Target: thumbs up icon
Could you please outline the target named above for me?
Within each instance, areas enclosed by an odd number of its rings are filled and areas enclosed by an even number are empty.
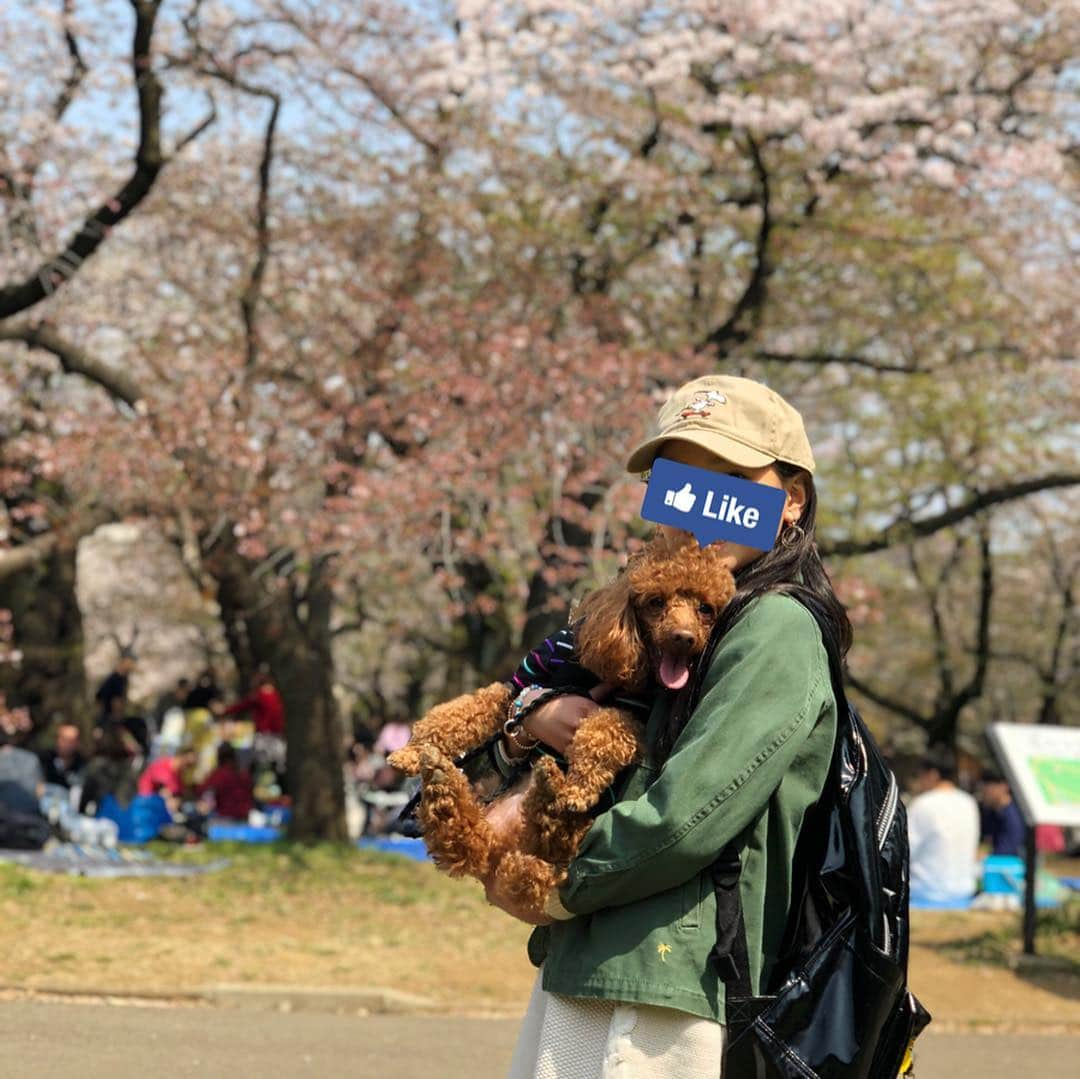
[[[697,495],[693,494],[690,483],[686,482],[679,491],[669,490],[665,493],[664,504],[684,513],[689,513],[695,504]]]

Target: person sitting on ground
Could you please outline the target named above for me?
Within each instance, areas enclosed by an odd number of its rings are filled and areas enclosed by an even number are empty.
[[[187,775],[196,763],[198,755],[196,750],[191,744],[184,744],[175,756],[162,757],[150,763],[143,771],[138,780],[137,791],[140,796],[161,794],[172,813],[178,811],[183,797],[189,785]]]
[[[1009,784],[1001,774],[991,770],[983,772],[981,783],[982,819],[981,839],[989,843],[990,855],[1016,856],[1024,855],[1026,827],[1021,813],[1013,798]]]
[[[936,747],[921,761],[916,778],[917,795],[907,808],[910,851],[910,892],[913,900],[933,903],[954,902],[970,899],[975,894],[978,871],[979,813],[975,799],[956,785],[955,753],[945,747]]]
[[[32,816],[40,816],[39,801],[44,790],[44,777],[40,760],[36,755],[18,744],[23,736],[23,732],[10,732],[0,727],[0,805],[16,813]]]
[[[224,741],[217,749],[217,766],[197,788],[200,809],[203,813],[238,821],[246,821],[253,806],[253,785],[251,775],[237,766],[235,747]]]
[[[125,808],[135,796],[137,788],[137,779],[134,763],[140,750],[134,739],[126,729],[116,724],[111,724],[101,732],[94,754],[86,766],[80,798],[79,813],[95,816],[105,797],[111,795],[121,808]]]
[[[135,712],[128,701],[120,697],[113,697],[110,703],[112,712],[106,724],[124,728],[137,745],[139,753],[144,759],[149,755],[150,747],[150,734],[147,722],[144,718]]]
[[[44,751],[40,756],[45,782],[70,789],[81,784],[87,761],[80,748],[81,736],[79,728],[74,723],[63,722],[57,727],[53,749]]]

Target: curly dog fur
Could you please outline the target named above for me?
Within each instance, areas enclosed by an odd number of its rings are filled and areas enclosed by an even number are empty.
[[[496,683],[437,706],[415,724],[409,745],[389,757],[390,764],[406,773],[421,775],[423,794],[417,813],[430,854],[441,869],[455,876],[494,877],[503,891],[531,910],[541,911],[548,895],[565,877],[566,869],[591,822],[589,813],[620,771],[641,754],[643,726],[626,710],[603,706],[584,718],[565,752],[568,766],[565,774],[550,757],[540,757],[516,790],[525,792],[520,812],[499,813],[500,798],[486,807],[454,760],[499,733],[515,690],[508,683]],[[734,594],[734,582],[716,549],[702,548],[687,534],[662,527],[613,582],[586,595],[572,616],[576,663],[624,692],[643,692],[653,685],[660,672],[684,672],[704,650],[717,616]]]

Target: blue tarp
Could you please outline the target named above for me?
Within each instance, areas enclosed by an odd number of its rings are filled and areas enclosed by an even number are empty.
[[[426,861],[430,858],[422,839],[397,836],[361,837],[357,842],[358,847],[366,849],[373,849],[405,856],[420,861]]]
[[[118,839],[122,842],[145,843],[155,838],[160,828],[172,819],[164,800],[160,795],[148,795],[135,797],[126,808],[122,807],[112,795],[105,795],[97,812],[98,817],[114,821],[118,828]]]
[[[271,843],[282,837],[282,829],[268,826],[260,827],[239,823],[218,823],[209,825],[207,835],[209,841],[226,841],[246,843]]]

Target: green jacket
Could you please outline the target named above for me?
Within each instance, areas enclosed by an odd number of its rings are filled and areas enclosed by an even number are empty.
[[[754,991],[768,983],[785,930],[792,889],[792,861],[803,814],[819,797],[827,775],[836,729],[836,712],[826,655],[815,620],[799,602],[780,595],[767,595],[753,602],[718,644],[703,684],[701,699],[662,769],[648,759],[630,772],[616,805],[595,819],[560,891],[561,903],[574,916],[535,931],[529,943],[530,959],[543,967],[543,988],[558,994],[654,1004],[724,1021],[724,988],[707,958],[715,939],[715,900],[708,868],[726,843],[737,837],[743,850],[741,890]],[[661,691],[647,724],[647,743],[652,747],[668,716],[673,694]]]

